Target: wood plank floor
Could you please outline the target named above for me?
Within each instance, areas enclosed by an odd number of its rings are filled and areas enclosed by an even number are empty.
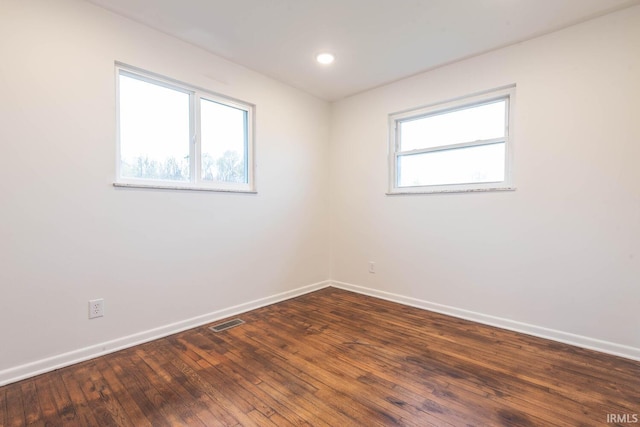
[[[277,426],[300,425],[323,426],[389,426],[594,426],[609,425],[607,415],[640,414],[640,363],[486,326],[332,288],[326,289],[244,314],[245,324],[217,334],[202,327],[0,388],[0,425],[5,426],[43,425],[50,426]]]

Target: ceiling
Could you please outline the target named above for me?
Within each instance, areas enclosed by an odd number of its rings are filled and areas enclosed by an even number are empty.
[[[640,0],[87,0],[93,3],[203,48],[215,54],[327,100],[335,100],[457,60],[521,41],[632,5],[640,4]],[[328,67],[315,63],[315,54],[325,50],[335,53],[336,62]]]

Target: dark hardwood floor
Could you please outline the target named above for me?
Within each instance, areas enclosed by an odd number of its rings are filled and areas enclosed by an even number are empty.
[[[51,426],[218,426],[285,426],[289,425],[348,426],[408,425],[413,426],[609,426],[607,414],[630,415],[640,413],[640,363],[433,313],[332,288],[326,289],[244,314],[245,324],[217,334],[202,327],[0,388],[0,424],[4,426],[42,425]]]

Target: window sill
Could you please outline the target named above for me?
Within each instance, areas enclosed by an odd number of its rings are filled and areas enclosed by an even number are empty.
[[[405,189],[397,189],[384,193],[389,196],[408,195],[422,195],[456,193],[468,193],[491,192],[517,191],[517,187],[496,187],[492,188],[455,189],[453,188],[443,189],[427,189],[423,188]]]
[[[130,183],[114,182],[112,186],[119,188],[137,188],[148,189],[171,190],[196,191],[227,193],[257,194],[257,191],[251,190],[232,188],[220,188],[204,186],[190,185],[153,184],[139,183]]]

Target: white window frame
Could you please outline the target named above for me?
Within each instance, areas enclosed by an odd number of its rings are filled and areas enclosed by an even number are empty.
[[[219,94],[154,73],[139,68],[116,62],[115,66],[116,96],[116,131],[117,135],[116,154],[116,176],[113,186],[118,187],[128,187],[226,192],[256,193],[255,172],[256,163],[255,158],[254,130],[255,124],[255,105]],[[185,93],[189,95],[190,137],[189,157],[190,165],[190,181],[183,182],[163,180],[121,177],[120,110],[120,97],[119,75],[123,75]],[[213,182],[202,180],[200,125],[200,99],[208,100],[245,111],[247,115],[246,153],[247,183]]]
[[[427,106],[395,113],[389,114],[389,189],[387,194],[391,195],[404,194],[421,194],[489,191],[506,191],[515,190],[513,179],[514,137],[514,128],[513,124],[515,100],[515,85],[504,87]],[[407,186],[398,187],[398,159],[402,156],[494,144],[505,142],[505,180],[498,182],[476,182],[461,184]],[[469,141],[457,144],[445,145],[406,151],[400,151],[400,122],[408,121],[476,106],[500,100],[506,99],[507,104],[505,122],[505,137],[488,140]]]

